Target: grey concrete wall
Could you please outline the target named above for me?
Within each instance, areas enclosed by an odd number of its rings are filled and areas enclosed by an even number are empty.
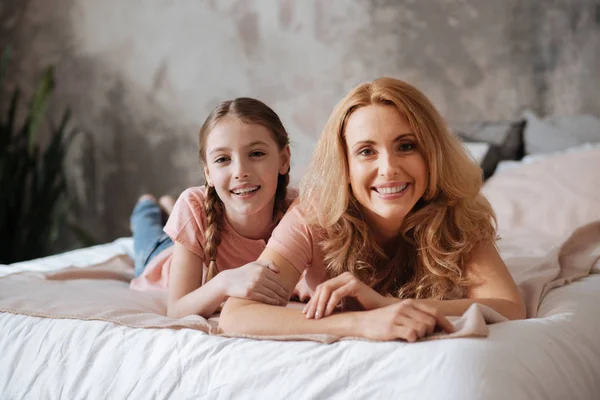
[[[294,166],[306,163],[321,128],[335,103],[355,84],[386,74],[412,82],[428,94],[449,121],[461,122],[517,118],[526,107],[543,114],[600,113],[600,4],[595,0],[404,0],[204,0],[168,2],[161,0],[1,0],[0,5],[0,43],[13,45],[13,61],[9,80],[31,91],[32,81],[44,64],[56,65],[57,87],[51,111],[57,113],[67,106],[73,108],[74,122],[81,131],[68,160],[71,184],[83,208],[77,212],[81,222],[102,242],[128,234],[128,216],[139,193],[176,193],[201,181],[197,153],[197,131],[209,111],[221,100],[243,95],[257,97],[274,107],[292,135]]]

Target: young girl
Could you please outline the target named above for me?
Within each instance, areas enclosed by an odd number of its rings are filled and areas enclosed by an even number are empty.
[[[289,296],[280,278],[278,268],[269,263],[248,263],[256,259],[265,248],[266,242],[293,199],[288,194],[290,155],[288,135],[276,113],[260,101],[248,97],[222,103],[212,111],[201,128],[199,138],[199,152],[206,182],[205,187],[192,187],[182,193],[175,204],[162,233],[160,206],[149,196],[142,197],[131,217],[136,257],[136,277],[130,287],[137,290],[157,289],[168,290],[168,316],[176,318],[194,314],[209,318],[229,296],[234,296],[276,305],[287,303]],[[167,200],[161,199],[162,208],[169,208]]]
[[[454,329],[445,316],[460,315],[474,302],[487,305],[510,319],[524,318],[525,314],[518,290],[495,246],[495,216],[487,200],[479,193],[482,182],[480,169],[468,155],[429,100],[419,90],[404,82],[389,78],[382,78],[356,87],[335,108],[317,145],[313,160],[302,182],[299,205],[289,211],[274,232],[259,260],[277,265],[286,289],[293,288],[302,272],[306,269],[306,282],[315,292],[304,310],[284,309],[245,299],[229,298],[221,314],[220,328],[227,333],[286,334],[330,333],[342,336],[357,336],[377,340],[403,339],[413,341],[432,333],[436,325],[449,332]],[[360,311],[333,313],[343,299],[352,299]]]

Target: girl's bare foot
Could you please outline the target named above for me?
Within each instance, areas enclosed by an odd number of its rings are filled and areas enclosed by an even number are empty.
[[[175,201],[172,196],[165,195],[161,197],[160,198],[158,202],[158,203],[166,214],[169,217],[173,209],[175,202]]]
[[[155,197],[153,195],[149,194],[145,194],[141,196],[140,196],[136,203],[136,205],[143,201],[150,200],[156,203],[157,203],[157,201]],[[130,230],[133,234],[133,227],[130,223]]]
[[[140,197],[137,202],[138,203],[139,203],[146,200],[151,200],[155,202],[157,202],[156,198],[152,195],[150,194],[145,194],[141,196]]]

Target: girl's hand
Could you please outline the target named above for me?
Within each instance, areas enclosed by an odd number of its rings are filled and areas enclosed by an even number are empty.
[[[266,263],[263,261],[255,261],[238,268],[226,270],[220,273],[224,275],[225,292],[228,297],[234,297],[252,300],[267,304],[283,306],[286,305],[289,299],[289,295],[282,283],[279,276],[279,269],[272,263]]]
[[[343,298],[347,297],[351,297],[355,298],[365,310],[375,309],[384,305],[384,297],[365,284],[349,272],[345,272],[340,275],[325,282],[317,286],[314,294],[303,310],[303,314],[308,318],[313,318],[317,319],[331,315]]]
[[[454,327],[437,308],[422,301],[407,299],[394,304],[370,311],[362,312],[358,314],[359,321],[358,326],[359,332],[359,336],[373,340],[388,340],[403,339],[409,342],[414,342],[419,339],[432,334],[437,324],[444,331],[448,333],[454,332]]]

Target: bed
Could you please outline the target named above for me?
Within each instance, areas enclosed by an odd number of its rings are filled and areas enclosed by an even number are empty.
[[[415,343],[342,340],[328,344],[307,340],[260,340],[220,337],[184,327],[158,328],[135,328],[101,320],[38,317],[17,312],[0,312],[0,399],[74,399],[169,398],[366,399],[378,397],[468,399],[599,399],[600,392],[600,245],[599,241],[587,257],[596,257],[587,276],[563,283],[544,294],[535,310],[536,318],[491,324],[486,337],[423,341]],[[501,166],[483,188],[498,213],[501,239],[499,245],[502,255],[522,290],[526,290],[527,276],[555,249],[565,242],[575,229],[600,219],[600,146],[588,146],[578,150]],[[123,238],[111,243],[36,260],[0,267],[0,281],[13,278],[21,273],[46,273],[70,267],[83,271],[108,260],[131,254],[131,238]],[[597,232],[600,225],[589,225]],[[90,284],[103,284],[103,279]]]

